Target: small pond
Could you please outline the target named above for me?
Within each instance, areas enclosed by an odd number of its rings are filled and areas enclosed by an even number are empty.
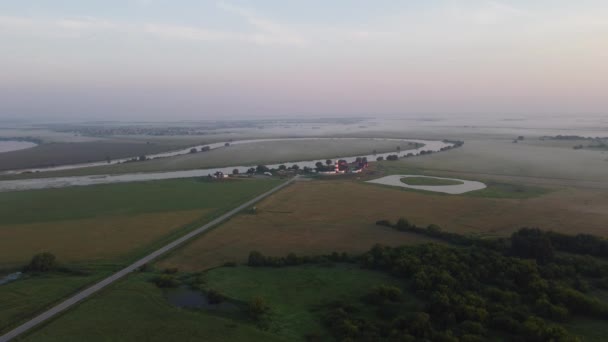
[[[228,300],[222,302],[218,304],[211,304],[208,300],[207,295],[201,291],[195,290],[187,286],[181,286],[176,288],[165,290],[165,295],[167,299],[172,305],[183,308],[196,309],[204,309],[222,311],[233,311],[238,310],[238,306]]]
[[[0,277],[0,285],[3,285],[16,280],[20,278],[22,274],[22,272],[16,272],[7,275],[3,277]]]

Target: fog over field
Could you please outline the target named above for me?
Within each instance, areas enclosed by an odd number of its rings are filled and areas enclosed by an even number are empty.
[[[241,0],[24,0],[0,2],[0,342],[58,341],[363,342],[377,341],[506,342],[606,342],[608,327],[608,0],[351,0],[263,1]]]

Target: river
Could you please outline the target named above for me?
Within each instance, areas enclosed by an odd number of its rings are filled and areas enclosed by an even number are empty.
[[[29,190],[38,189],[103,184],[170,179],[200,177],[220,172],[230,175],[235,168],[241,173],[245,173],[250,168],[257,165],[233,165],[224,167],[216,168],[181,171],[124,174],[120,175],[100,175],[46,178],[0,181],[0,192]],[[431,151],[436,152],[445,147],[453,145],[440,141],[404,139],[373,138],[373,140],[382,140],[408,143],[409,142],[423,144],[421,148],[370,155],[348,156],[333,159],[343,159],[350,163],[355,161],[356,157],[365,157],[371,161],[375,161],[377,157],[386,157],[393,154],[397,154],[401,156],[411,153],[417,155],[422,151]],[[355,140],[360,138],[287,138],[283,139],[266,139],[244,140],[195,146],[182,150],[147,156],[151,158],[162,158],[181,155],[189,153],[191,148],[195,148],[199,150],[204,146],[208,146],[212,149],[224,147],[226,143],[234,145],[269,141],[302,140],[334,140],[338,139],[347,140]],[[108,165],[106,162],[68,165],[37,170],[33,169],[27,171],[36,172],[42,172],[52,170],[62,170],[103,165]],[[314,168],[317,162],[325,162],[325,159],[292,162],[288,164],[298,164],[300,168],[307,167]],[[270,168],[276,168],[283,163],[266,165]],[[130,160],[130,158],[121,160],[123,161]],[[121,161],[113,161],[117,163]]]

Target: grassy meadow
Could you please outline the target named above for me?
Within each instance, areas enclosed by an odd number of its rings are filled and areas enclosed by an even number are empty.
[[[259,329],[243,312],[219,313],[204,309],[182,309],[169,304],[162,291],[149,281],[153,274],[141,273],[129,277],[21,339],[27,341],[118,341],[148,340],[153,341],[173,340],[188,341],[272,341],[276,340],[289,341],[304,340],[303,336],[310,334],[327,339],[328,337],[321,324],[323,312],[318,310],[320,306],[338,300],[356,300],[376,285],[398,285],[397,280],[383,273],[360,269],[355,265],[339,265],[331,266],[300,266],[281,269],[240,267],[218,268],[202,274],[208,288],[217,289],[232,300],[243,305],[255,297],[263,297],[271,309],[271,323],[267,330]]]
[[[565,189],[548,192],[537,191],[509,194],[512,188],[501,189],[489,188],[479,195],[448,195],[416,191],[334,178],[334,180],[299,182],[259,203],[256,214],[245,213],[234,218],[217,229],[207,233],[174,252],[160,262],[163,267],[176,267],[186,270],[201,270],[234,261],[241,262],[246,258],[248,251],[257,249],[265,251],[270,255],[284,255],[290,252],[301,254],[322,254],[334,251],[356,253],[365,251],[375,243],[394,245],[416,243],[429,240],[415,235],[403,234],[375,225],[376,220],[385,219],[393,221],[403,217],[420,226],[436,224],[449,231],[487,236],[505,236],[522,227],[528,226],[569,233],[585,232],[607,237],[608,210],[604,210],[608,199],[607,192],[582,189]]]
[[[395,162],[386,161],[378,164],[378,170],[388,174],[422,174],[431,176],[448,177],[476,180],[484,182],[488,180],[505,183],[543,186],[543,185],[608,189],[608,157],[603,152],[586,150],[574,150],[570,147],[541,144],[531,139],[522,143],[515,144],[507,140],[486,139],[480,140],[465,140],[464,146],[447,152],[412,158],[401,159]]]
[[[409,177],[403,178],[400,181],[408,185],[419,186],[443,186],[458,185],[465,184],[461,181],[448,179],[435,178],[421,177]]]
[[[38,252],[52,252],[61,265],[79,271],[74,274],[69,272],[56,272],[43,277],[27,277],[0,287],[0,301],[8,306],[8,310],[2,310],[0,332],[6,330],[24,317],[28,317],[89,283],[119,269],[139,257],[165,244],[280,183],[274,179],[257,179],[235,180],[217,182],[197,179],[145,182],[0,193],[0,270],[2,275],[21,268]]]

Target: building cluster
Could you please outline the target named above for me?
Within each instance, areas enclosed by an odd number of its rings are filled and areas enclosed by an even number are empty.
[[[336,161],[333,170],[327,170],[318,172],[321,174],[336,174],[357,173],[361,173],[364,169],[368,167],[368,163],[367,158],[363,158],[356,158],[355,162],[349,163],[345,160],[341,159]]]

